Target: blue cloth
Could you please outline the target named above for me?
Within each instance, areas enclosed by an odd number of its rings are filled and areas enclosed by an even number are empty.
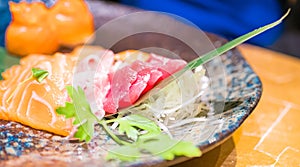
[[[122,3],[129,5],[138,7],[147,10],[166,12],[180,16],[190,21],[205,31],[221,35],[229,40],[262,26],[268,23],[272,22],[281,17],[282,13],[282,10],[279,3],[275,0],[121,0]],[[271,45],[280,35],[283,30],[283,26],[280,25],[250,40],[249,42],[255,44],[263,46]]]
[[[9,23],[11,19],[11,15],[9,11],[8,0],[1,0],[0,3],[0,17],[1,15],[0,20],[0,46],[4,46],[5,34],[6,29],[9,24]],[[15,2],[18,0],[11,0]]]
[[[8,2],[11,1],[15,2],[19,2],[22,0],[0,0],[0,46],[4,46],[5,44],[5,33],[6,29],[9,24],[11,20],[11,14],[9,10],[9,7]],[[48,7],[52,5],[56,1],[54,0],[39,0],[45,3]],[[28,0],[26,1],[30,2],[33,0]]]

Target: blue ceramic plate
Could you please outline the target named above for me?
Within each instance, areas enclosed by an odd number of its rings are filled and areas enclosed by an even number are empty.
[[[112,161],[108,162],[103,159],[107,152],[117,144],[102,131],[100,127],[96,127],[96,136],[91,143],[87,144],[74,141],[68,141],[59,136],[27,127],[17,123],[0,120],[0,166],[49,166],[51,165],[60,166],[143,166],[147,165],[164,166],[174,164],[188,159],[180,156],[174,161],[165,161],[157,157],[145,157],[135,162],[127,163]],[[218,69],[221,62],[223,71],[221,76],[216,76],[210,77],[210,81],[217,84],[212,85],[212,91],[206,94],[215,110],[209,121],[200,122],[195,124],[190,124],[178,129],[173,134],[175,138],[184,135],[186,140],[189,140],[199,147],[203,153],[208,151],[219,145],[231,135],[243,122],[251,113],[257,104],[261,96],[262,90],[262,86],[259,77],[256,75],[237,49],[235,49],[223,55],[217,60],[213,60],[205,66],[211,70]],[[195,53],[189,47],[172,38],[159,34],[149,34],[139,35],[125,39],[110,48],[116,52],[127,49],[138,49],[147,46],[154,46],[171,50],[181,55],[184,59],[189,60],[195,57]],[[88,2],[94,14],[96,27],[99,27],[108,21],[117,17],[133,12],[137,11],[137,9],[95,1]],[[0,68],[2,70],[19,61],[16,58],[0,56]],[[211,41],[212,44],[218,46],[225,42],[223,38],[210,34],[206,34]],[[182,24],[171,31],[180,31],[191,30]],[[157,20],[152,19],[150,24],[158,24]],[[134,27],[135,25],[127,23],[127,27]],[[199,46],[199,49],[206,50],[205,46]],[[194,40],[192,36],[190,41]],[[140,41],[144,41],[141,45]]]

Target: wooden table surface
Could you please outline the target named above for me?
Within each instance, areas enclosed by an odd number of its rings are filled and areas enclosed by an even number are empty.
[[[204,167],[221,166],[300,166],[300,59],[255,46],[245,44],[238,47],[242,54],[261,79],[263,86],[262,98],[253,112],[239,128],[233,133],[232,137],[219,146],[203,155],[202,157],[193,159],[174,166],[175,167],[206,166]]]

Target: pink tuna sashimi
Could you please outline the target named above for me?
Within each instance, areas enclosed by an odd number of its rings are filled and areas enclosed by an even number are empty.
[[[130,87],[132,84],[137,78],[137,72],[132,69],[128,66],[126,66],[118,70],[113,74],[112,75],[110,83],[111,84],[111,88],[105,99],[103,104],[105,112],[110,113],[116,113],[117,109],[118,109],[120,104],[123,106],[127,106],[131,105],[130,99],[129,96],[129,91]]]
[[[136,81],[131,87],[132,94],[130,93],[132,97],[132,99],[131,97],[133,103],[142,95],[144,94],[152,88],[153,88],[155,84],[159,81],[163,79],[164,74],[162,71],[158,70],[158,68],[149,63],[140,61],[135,61],[135,62],[131,64],[131,68],[136,71],[138,72],[138,76],[140,76]],[[141,86],[144,85],[146,86]],[[134,90],[137,89],[139,90]]]
[[[186,61],[179,59],[170,59],[165,57],[159,56],[155,54],[151,53],[153,54],[150,54],[150,58],[148,59],[147,63],[151,64],[154,67],[156,67],[161,71],[165,73],[170,75],[180,70],[185,67],[186,63],[187,65]]]
[[[147,68],[142,70],[137,73],[137,77],[136,81],[132,84],[129,91],[129,95],[131,104],[134,104],[139,98],[141,96],[147,92],[151,89],[152,89],[159,79],[163,76],[162,72],[158,71],[157,69],[151,68]],[[120,107],[128,107],[127,105],[123,106],[120,105]]]
[[[150,90],[162,76],[162,72],[161,72],[156,69],[151,68],[147,68],[143,69],[138,72],[134,71],[133,69],[128,66],[127,66],[123,68],[119,70],[118,70],[114,76],[114,79],[112,83],[110,92],[108,94],[104,104],[104,110],[108,113],[116,113],[118,108],[124,108],[129,106],[133,104],[137,101],[140,96],[146,92],[146,90]],[[128,73],[130,70],[131,74]]]
[[[161,77],[163,73],[152,67],[149,67],[146,63],[139,61],[135,61],[132,65],[124,67],[116,71],[112,78],[111,86],[111,90],[108,95],[104,104],[104,110],[109,113],[116,113],[118,108],[122,108],[127,107],[135,103],[137,100],[146,90],[150,90]]]
[[[154,87],[158,82],[176,72],[181,69],[186,65],[186,61],[175,59],[170,59],[152,54],[147,62],[143,62],[138,60],[134,62],[130,65],[124,67],[116,71],[111,80],[111,89],[106,98],[104,102],[104,110],[108,113],[116,113],[118,108],[124,108],[129,106],[133,104],[144,94]]]

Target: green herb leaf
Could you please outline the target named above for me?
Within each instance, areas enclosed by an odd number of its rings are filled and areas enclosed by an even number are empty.
[[[106,157],[106,160],[114,160],[129,161],[133,161],[141,157],[141,152],[140,148],[136,147],[136,145],[134,144],[130,145],[122,145],[115,148],[109,151]]]
[[[42,82],[49,74],[49,72],[48,71],[36,68],[32,68],[32,76],[36,79],[37,79],[38,82]]]
[[[106,159],[110,160],[115,159],[119,159],[123,161],[131,161],[135,160],[148,153],[154,156],[159,156],[166,160],[173,160],[176,156],[197,157],[201,156],[201,151],[194,144],[190,142],[180,141],[173,139],[171,139],[168,135],[164,134],[160,134],[158,135],[149,137],[141,139],[131,145],[123,145],[114,149],[109,152],[106,158]]]
[[[281,23],[284,18],[289,14],[290,10],[291,9],[289,9],[284,16],[283,16],[278,20],[274,22],[264,26],[252,31],[233,40],[227,43],[216,49],[211,51],[192,61],[188,63],[184,69],[185,70],[190,70],[194,69],[199,66],[228,51],[239,45],[244,42],[261,33],[265,32],[265,31],[274,27]]]
[[[135,141],[137,140],[139,133],[138,129],[147,131],[146,133],[140,136],[141,137],[148,137],[160,134],[161,132],[160,128],[151,120],[142,116],[135,114],[131,115],[129,115],[127,116],[116,120],[119,124],[119,133],[123,133],[125,132],[127,136]]]
[[[184,141],[180,141],[173,139],[171,139],[168,135],[164,134],[163,134],[158,135],[153,137],[147,138],[141,140],[140,148],[148,151],[153,155],[158,155],[165,159],[166,160],[172,160],[177,156],[196,157],[201,156],[201,152],[193,143]]]
[[[59,114],[63,115],[67,118],[71,118],[75,116],[75,108],[73,103],[66,102],[64,107],[60,107],[56,109],[56,112]]]
[[[132,125],[130,125],[130,123],[126,121],[119,121],[120,125],[119,126],[119,133],[123,134],[125,132],[128,138],[130,138],[135,141],[137,140],[139,132],[138,131],[136,128],[132,127]]]
[[[75,133],[74,137],[78,138],[81,141],[86,140],[84,141],[89,142],[92,138],[94,134],[94,126],[97,121],[98,121],[97,117],[93,114],[90,108],[90,106],[87,100],[83,90],[79,86],[77,90],[71,86],[66,87],[68,94],[72,100],[72,103],[66,102],[65,106],[57,108],[56,111],[59,114],[65,115],[66,118],[70,118],[74,117],[75,118],[73,122],[73,124],[78,126],[77,132]]]

